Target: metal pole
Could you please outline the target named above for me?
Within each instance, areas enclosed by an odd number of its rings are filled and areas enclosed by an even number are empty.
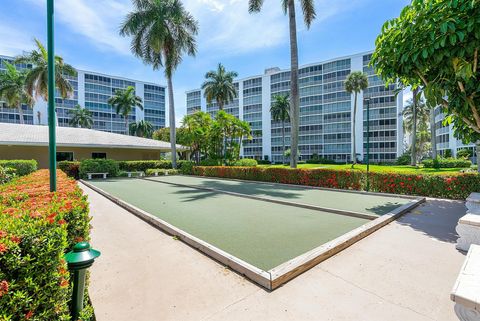
[[[54,0],[47,0],[47,36],[48,44],[47,42],[48,58],[48,113],[49,135],[49,160],[50,182],[50,192],[56,191],[57,187],[56,172],[56,128],[55,93],[55,64],[54,41]]]
[[[370,187],[369,173],[370,161],[370,99],[368,98],[366,99],[367,107],[367,153],[366,157],[367,169],[367,192],[369,191]]]

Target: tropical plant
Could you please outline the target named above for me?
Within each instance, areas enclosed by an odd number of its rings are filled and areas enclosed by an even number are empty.
[[[290,165],[293,169],[297,167],[298,157],[299,126],[300,116],[300,106],[298,75],[298,57],[297,34],[296,20],[295,3],[298,1],[292,0],[282,0],[282,7],[285,14],[288,14],[289,18],[290,47],[291,65],[291,79],[290,83],[291,87],[290,93],[291,101],[290,109],[291,127],[291,147],[293,151],[290,160]],[[314,0],[298,0],[302,9],[304,22],[308,29],[316,16],[314,4]],[[249,12],[252,13],[260,11],[265,0],[249,0]]]
[[[129,130],[128,117],[131,112],[137,107],[143,111],[142,99],[135,94],[135,89],[133,86],[129,86],[125,89],[117,89],[114,95],[108,100],[108,104],[112,106],[115,110],[117,115],[121,115],[124,119],[125,123],[125,132],[128,136]]]
[[[129,126],[130,135],[135,136],[147,138],[151,138],[154,131],[154,129],[153,125],[149,121],[141,120],[140,121],[132,123]]]
[[[469,159],[469,158],[473,157],[473,153],[471,149],[465,148],[461,149],[459,149],[456,154],[457,158]]]
[[[381,32],[376,41],[376,48],[371,61],[377,72],[387,83],[396,83],[399,79],[404,86],[425,86],[424,92],[427,99],[435,105],[440,105],[446,115],[447,124],[453,123],[454,135],[466,143],[471,142],[477,143],[477,152],[480,157],[480,98],[478,94],[478,80],[480,76],[480,71],[478,61],[478,54],[480,46],[480,24],[478,20],[480,13],[479,0],[465,1],[435,0],[413,0],[411,4],[405,7],[399,17],[388,21],[384,25]]]
[[[30,96],[42,97],[46,101],[48,101],[48,52],[44,45],[39,40],[34,39],[37,48],[28,53],[15,58],[15,63],[22,64],[30,64],[33,66],[28,73],[25,81],[26,85],[26,89]],[[63,99],[67,98],[73,94],[74,90],[67,77],[74,77],[77,75],[77,71],[70,65],[64,62],[63,58],[59,56],[55,56],[55,82],[56,88]]]
[[[198,111],[193,114],[185,116],[182,122],[182,127],[186,132],[187,142],[191,149],[191,151],[195,157],[195,161],[197,165],[200,163],[201,157],[201,152],[205,155],[207,154],[208,146],[208,138],[211,126],[212,126],[212,121],[211,117],[207,112]]]
[[[283,145],[282,154],[282,163],[285,164],[285,152],[286,148],[285,139],[285,123],[290,120],[289,111],[290,113],[290,102],[289,95],[287,94],[285,95],[275,95],[273,98],[273,102],[270,110],[273,120],[282,123],[282,147]]]
[[[93,124],[93,121],[92,112],[85,108],[83,108],[78,104],[73,108],[75,109],[70,110],[69,113],[72,117],[69,122],[70,125],[75,127],[88,128],[92,128]]]
[[[0,73],[0,99],[5,100],[7,107],[16,108],[19,114],[19,118],[20,124],[24,124],[25,122],[23,113],[22,104],[26,104],[27,106],[31,107],[33,103],[33,99],[26,89],[26,80],[28,72],[27,70],[17,70],[15,66],[4,60],[6,71]]]
[[[368,77],[365,73],[358,71],[349,74],[345,81],[345,90],[349,93],[354,95],[354,107],[351,118],[353,126],[352,127],[352,160],[353,164],[352,167],[357,163],[356,142],[356,124],[357,104],[357,100],[358,94],[364,90],[368,87]]]
[[[402,112],[403,118],[403,127],[405,132],[410,134],[412,140],[411,145],[411,158],[410,165],[416,166],[418,159],[418,150],[422,150],[424,148],[417,148],[424,146],[426,142],[430,141],[431,137],[429,131],[430,119],[430,115],[432,111],[423,98],[418,96],[422,94],[420,93],[414,89],[413,98],[407,101],[406,105]]]
[[[195,56],[197,50],[195,37],[198,33],[198,23],[184,7],[180,0],[134,0],[134,11],[128,14],[125,20],[122,24],[120,32],[121,36],[132,36],[131,46],[132,52],[146,63],[152,65],[154,70],[156,70],[163,66],[165,67],[165,75],[168,83],[170,136],[172,165],[176,168],[175,110],[172,78],[174,72],[181,62],[184,54]]]

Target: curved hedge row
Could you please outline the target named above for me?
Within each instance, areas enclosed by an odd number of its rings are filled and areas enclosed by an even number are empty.
[[[365,190],[367,182],[366,173],[361,171],[325,169],[299,169],[277,168],[245,167],[206,167],[198,166],[193,168],[192,174],[202,176],[280,183],[352,190]],[[422,196],[455,199],[466,199],[471,193],[480,191],[480,175],[476,173],[465,173],[448,176],[444,175],[429,175],[382,173],[370,173],[370,191],[375,192]]]

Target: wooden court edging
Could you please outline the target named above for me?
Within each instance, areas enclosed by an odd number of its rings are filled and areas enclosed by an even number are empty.
[[[282,264],[268,271],[264,271],[218,248],[180,229],[157,217],[130,204],[83,180],[79,180],[80,183],[93,190],[146,222],[168,234],[176,236],[185,243],[221,263],[225,265],[263,287],[269,290],[273,290],[310,269],[321,262],[336,254],[395,220],[425,201],[425,198],[417,198],[404,205],[353,230],[312,250]]]

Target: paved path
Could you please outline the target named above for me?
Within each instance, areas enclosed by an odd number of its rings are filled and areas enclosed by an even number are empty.
[[[102,251],[102,257],[92,266],[91,293],[98,321],[123,320],[147,321],[168,320],[191,321],[284,320],[334,320],[377,321],[456,320],[449,294],[465,257],[454,248],[456,220],[466,211],[463,203],[439,200],[431,200],[403,218],[385,227],[274,291],[267,292],[195,250],[156,229],[84,186],[89,198],[93,218],[92,245]]]

